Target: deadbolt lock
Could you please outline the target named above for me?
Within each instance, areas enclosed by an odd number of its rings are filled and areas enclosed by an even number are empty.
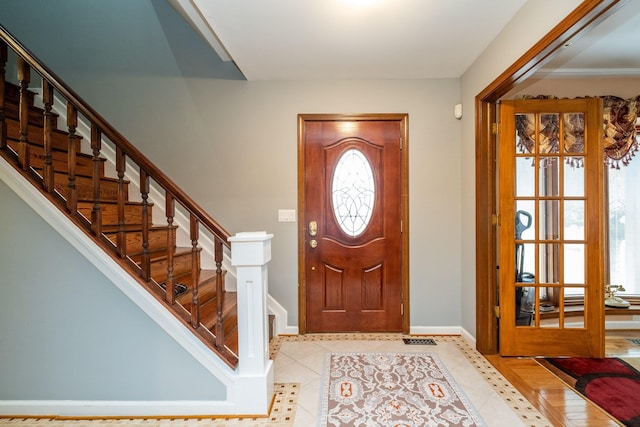
[[[309,232],[310,236],[316,236],[317,234],[317,222],[315,221],[311,221],[309,224]]]
[[[318,245],[317,241],[314,239],[310,241],[310,244],[311,248],[316,248]]]

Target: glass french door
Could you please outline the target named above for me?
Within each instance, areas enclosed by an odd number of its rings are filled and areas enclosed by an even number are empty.
[[[500,128],[498,154],[499,266],[500,354],[507,356],[567,356],[602,357],[604,353],[604,285],[605,251],[604,228],[604,175],[603,156],[600,142],[602,135],[602,104],[600,98],[580,99],[525,100],[503,101],[500,105]]]

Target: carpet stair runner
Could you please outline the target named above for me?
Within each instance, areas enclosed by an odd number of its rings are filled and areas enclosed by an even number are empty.
[[[168,247],[167,241],[175,242],[177,227],[165,225],[155,226],[151,221],[153,204],[148,203],[149,228],[147,248],[151,258],[151,277],[163,290],[166,285],[169,253],[173,255],[174,294],[177,301],[187,312],[191,311],[194,270],[198,281],[198,299],[200,306],[200,323],[214,334],[217,317],[216,271],[200,269],[199,255],[194,263],[193,248]],[[99,169],[101,175],[99,204],[102,218],[102,234],[116,245],[119,233],[118,202],[119,179],[105,175],[105,159],[101,157]],[[29,91],[27,98],[29,106],[27,135],[29,148],[29,166],[42,177],[45,162],[44,145],[44,110],[34,105],[35,94]],[[129,201],[129,182],[125,182],[124,189],[126,200],[124,208],[126,256],[139,265],[144,253],[142,231],[142,202]],[[94,207],[92,174],[94,170],[93,155],[81,152],[81,144],[77,143],[75,174],[75,184],[78,196],[78,212],[90,223]],[[52,163],[54,171],[54,188],[61,194],[66,194],[68,184],[69,133],[65,130],[54,129],[52,133]],[[18,153],[21,136],[19,116],[20,87],[5,81],[4,106],[4,121],[7,132],[7,147]],[[223,292],[223,322],[226,348],[238,355],[236,292]]]

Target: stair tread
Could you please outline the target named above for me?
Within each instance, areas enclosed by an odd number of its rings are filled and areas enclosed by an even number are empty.
[[[98,202],[102,205],[117,205],[119,201],[110,199],[98,199]],[[93,207],[94,199],[79,198],[78,202],[79,206],[81,204],[90,205],[90,207]],[[129,206],[142,206],[144,202],[134,201],[127,201],[123,202]],[[155,204],[149,201],[147,206],[152,206]]]
[[[217,297],[208,302],[200,305],[201,324],[202,323],[209,328],[214,326],[217,320]],[[223,301],[223,321],[228,321],[230,315],[237,316],[237,292],[225,291]],[[189,308],[190,304],[188,304]]]
[[[101,228],[103,234],[114,234],[119,232],[119,225],[103,225]],[[125,224],[125,233],[136,232],[142,232],[142,226],[139,224]],[[173,229],[177,228],[176,226],[160,225],[149,225],[149,231],[157,231]]]
[[[120,182],[118,178],[109,177],[107,176],[103,176],[99,178],[102,181],[117,183]],[[81,178],[92,179],[94,178],[90,175],[86,175],[77,173],[75,174],[76,178]],[[62,171],[56,171],[55,174],[62,175],[67,175],[67,173]],[[128,180],[124,179],[123,182],[124,184],[128,184],[131,182]],[[38,170],[42,168],[40,168],[34,167],[34,169]]]
[[[77,152],[76,155],[78,157],[82,157],[93,160],[93,155],[87,153],[81,152]],[[9,136],[7,138],[9,145],[20,142],[19,139]],[[43,148],[42,144],[39,144],[28,141],[28,145],[34,147]],[[54,151],[56,152],[65,153],[69,152],[55,147],[51,147],[52,152]],[[108,160],[103,157],[99,157],[99,161],[104,162]]]
[[[223,300],[223,310],[222,314],[225,331],[225,336],[230,334],[230,332],[237,328],[237,296],[235,292],[225,292],[225,296]],[[214,303],[208,303],[200,307],[201,323],[210,330],[215,333],[215,326],[217,323],[217,305]]]
[[[199,288],[201,289],[203,285],[199,284],[205,284],[214,279],[216,275],[216,270],[211,270],[201,269],[198,273],[198,278]],[[174,280],[179,283],[184,284],[190,287],[192,285],[193,277],[190,273],[189,275],[183,275],[175,278]]]
[[[205,270],[201,269],[198,274],[197,280],[198,284],[198,292],[201,303],[205,303],[210,299],[215,298],[216,292],[216,270]],[[177,302],[184,306],[190,306],[191,302],[191,291],[193,287],[193,279],[192,274],[188,274],[179,276],[174,279],[176,283],[179,283],[187,286],[188,291],[178,296]]]
[[[166,247],[161,249],[150,251],[151,261],[152,263],[161,261],[168,258]],[[176,257],[191,255],[192,251],[190,247],[176,247],[173,255],[175,260]],[[138,258],[142,253],[128,253],[127,255],[133,258]],[[200,251],[200,248],[197,250]],[[139,260],[136,261],[139,262]]]

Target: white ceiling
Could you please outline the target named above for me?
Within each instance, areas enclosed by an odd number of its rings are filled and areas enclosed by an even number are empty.
[[[233,60],[247,80],[376,79],[458,78],[469,67],[516,13],[527,0],[260,0],[169,0],[209,42],[223,59]]]
[[[168,0],[204,37],[223,60],[233,61],[248,80],[386,79],[456,78],[462,75],[523,5],[525,0]],[[640,76],[640,0],[629,0],[622,8],[554,57],[537,72],[536,77]]]
[[[640,0],[631,0],[613,14],[563,50],[560,54],[552,59],[537,73],[537,77],[583,77],[602,76],[617,77],[640,76]]]

